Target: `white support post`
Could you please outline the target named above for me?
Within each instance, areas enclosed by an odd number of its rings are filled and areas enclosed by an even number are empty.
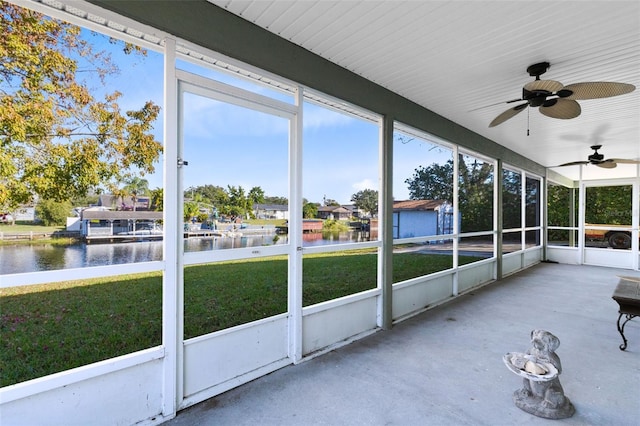
[[[162,342],[165,349],[163,364],[163,383],[162,402],[163,416],[169,418],[175,416],[178,405],[182,398],[181,392],[182,374],[181,362],[182,336],[180,332],[182,320],[181,278],[182,274],[181,267],[182,261],[179,248],[179,240],[181,236],[178,229],[181,215],[178,188],[178,90],[175,69],[176,45],[175,40],[168,38],[165,41],[164,68],[164,176],[163,180],[164,194],[163,206],[164,218],[163,258],[165,263],[163,277],[163,337]]]
[[[299,85],[295,98],[297,113],[294,120],[290,120],[289,163],[289,190],[290,194],[289,213],[289,233],[290,243],[288,277],[289,345],[289,356],[294,364],[302,361],[302,345],[303,341],[302,330],[302,288],[303,284],[302,279],[303,251],[302,228],[303,215],[302,206],[302,191],[303,115],[304,89]]]
[[[542,261],[548,261],[548,228],[549,224],[547,223],[548,211],[548,186],[549,182],[548,178],[549,174],[549,169],[545,169],[545,173],[544,178],[541,179],[540,184],[540,189],[541,193],[539,197],[540,201],[539,211],[540,215],[540,240],[542,247]]]
[[[452,251],[452,267],[455,272],[452,277],[453,281],[452,286],[452,295],[457,297],[459,290],[458,282],[459,250],[459,235],[461,231],[460,227],[461,219],[460,221],[461,215],[459,209],[460,204],[458,199],[459,195],[459,149],[457,145],[453,145],[453,228]]]
[[[493,217],[493,244],[493,254],[496,260],[494,274],[494,279],[499,280],[503,277],[503,223],[503,190],[504,186],[503,171],[503,161],[500,159],[494,161],[494,178]]]
[[[632,239],[631,248],[633,257],[632,260],[632,267],[635,271],[640,269],[640,164],[636,166],[636,178],[633,186],[632,193]]]
[[[525,257],[523,252],[526,247],[526,183],[526,171],[523,169],[520,170],[521,182],[521,242],[520,251],[522,252],[520,256],[520,267],[521,269],[525,267]]]
[[[584,165],[579,165],[579,186],[578,201],[579,199],[578,208],[578,251],[578,264],[583,265],[585,260],[585,256],[584,252],[585,246],[585,219],[586,215],[585,210],[586,203],[585,202],[586,191],[585,186],[583,180],[583,171]]]

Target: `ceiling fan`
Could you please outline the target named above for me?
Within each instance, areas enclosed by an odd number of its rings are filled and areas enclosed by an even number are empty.
[[[594,145],[590,148],[594,150],[594,153],[588,156],[588,161],[577,161],[561,164],[557,167],[577,165],[585,165],[592,164],[604,168],[615,168],[619,164],[640,164],[640,160],[625,159],[621,159],[615,158],[605,159],[603,154],[598,153],[598,150],[602,148],[602,145]]]
[[[549,61],[531,65],[527,69],[529,75],[535,77],[534,81],[527,83],[523,88],[522,98],[510,100],[503,103],[512,103],[520,101],[526,101],[507,110],[499,115],[490,123],[488,127],[494,127],[513,117],[528,107],[539,107],[539,111],[546,116],[559,119],[570,119],[579,116],[581,112],[581,108],[577,100],[604,98],[626,94],[635,90],[635,86],[631,84],[612,82],[588,82],[576,83],[565,86],[560,82],[552,80],[541,80],[540,75],[544,74],[550,67]]]

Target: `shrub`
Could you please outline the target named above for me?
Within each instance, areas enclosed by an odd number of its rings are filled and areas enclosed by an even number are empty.
[[[66,218],[71,215],[72,205],[69,201],[59,202],[51,200],[41,200],[36,207],[36,215],[41,222],[46,226],[62,226],[66,225]]]
[[[323,224],[323,231],[326,232],[332,232],[334,233],[345,232],[349,231],[349,226],[345,223],[341,221],[335,220],[326,220]]]

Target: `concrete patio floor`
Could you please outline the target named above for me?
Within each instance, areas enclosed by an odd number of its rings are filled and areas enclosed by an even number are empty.
[[[608,268],[543,263],[489,285],[395,325],[392,330],[380,332],[298,365],[289,366],[182,411],[167,426],[220,425],[538,425],[544,424],[640,426],[640,317],[628,322],[624,331],[629,342],[626,352],[619,349],[622,339],[617,330],[618,306],[611,296],[619,280],[618,275],[640,276],[637,271]],[[571,418],[550,421],[527,413],[514,406],[512,393],[521,387],[522,379],[508,370],[501,359],[506,352],[525,352],[530,346],[529,336],[532,329],[545,329],[556,335],[562,341],[557,351],[562,363],[561,385],[577,410]]]

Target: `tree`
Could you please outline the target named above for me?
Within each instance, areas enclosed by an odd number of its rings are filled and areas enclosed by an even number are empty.
[[[336,200],[324,197],[323,200],[324,206],[340,206],[340,202],[339,204]]]
[[[370,189],[366,189],[358,192],[352,195],[351,200],[355,205],[359,209],[367,213],[372,217],[376,217],[378,210],[378,191]]]
[[[308,202],[303,204],[303,218],[308,219],[312,219],[317,217],[318,209],[318,204],[316,203]]]
[[[151,133],[152,125],[159,113],[159,107],[149,100],[138,110],[122,112],[118,103],[122,94],[116,91],[106,95],[100,102],[91,94],[86,83],[79,77],[88,71],[102,80],[118,71],[106,53],[95,51],[89,43],[80,37],[80,28],[19,7],[6,2],[0,2],[0,210],[14,211],[18,206],[36,198],[62,201],[84,196],[93,189],[100,188],[112,189],[133,176],[154,172],[154,164],[163,149]],[[125,51],[141,51],[126,44]]]
[[[265,198],[265,194],[263,189],[259,187],[252,187],[249,191],[249,192],[247,196],[248,200],[248,204],[250,208],[255,204],[265,203],[264,202]]]
[[[98,203],[99,199],[99,195],[98,195],[94,193],[90,193],[86,195],[81,197],[76,197],[70,200],[72,205],[75,206],[86,206],[95,205]]]
[[[405,181],[408,185],[410,199],[417,200],[423,199],[426,200],[447,200],[452,203],[453,195],[453,161],[449,160],[444,164],[433,163],[432,165],[426,167],[422,166],[415,170],[413,176]]]
[[[163,207],[164,189],[162,188],[156,188],[150,191],[151,195],[150,202],[150,208],[155,211],[163,211]]]
[[[124,190],[128,196],[131,196],[133,200],[133,211],[136,211],[136,203],[139,195],[146,195],[149,191],[148,182],[146,179],[142,179],[136,176],[135,176],[127,180]]]
[[[541,191],[540,191],[542,182],[540,180],[527,177],[525,179],[525,221],[524,226],[528,227],[541,225],[541,218],[540,209],[542,200],[541,199]]]
[[[183,206],[183,218],[185,222],[187,222],[193,218],[197,217],[199,213],[199,208],[197,203],[195,202],[185,202]]]
[[[503,217],[503,229],[517,228],[521,226],[521,213],[522,209],[521,200],[522,187],[521,174],[503,168],[503,185],[502,199]]]
[[[264,203],[280,205],[288,205],[288,198],[280,196],[265,196],[264,201]]]
[[[481,162],[472,159],[465,162],[465,156],[459,155],[459,163],[458,205],[461,216],[461,231],[467,232],[491,230],[493,226],[492,208],[493,204],[493,168],[489,163]],[[441,200],[453,203],[453,161],[449,160],[444,164],[435,163],[430,166],[417,168],[412,177],[406,180],[411,199]]]
[[[487,231],[493,229],[493,168],[491,164],[484,162],[478,161],[472,158],[466,161],[463,155],[460,155],[459,166],[459,181],[458,202],[461,219],[461,232]]]
[[[231,210],[231,214],[236,215],[240,215],[244,214],[247,208],[247,199],[244,188],[241,186],[234,186],[228,185],[229,203]]]
[[[229,203],[229,195],[223,187],[207,184],[209,185],[199,186],[192,188],[192,192],[195,194],[201,194],[204,200],[209,200],[207,201],[217,207],[221,207]]]
[[[578,202],[578,189],[570,188],[557,184],[549,184],[547,187],[547,216],[548,224],[552,226],[560,226],[567,227],[576,226],[577,222]]]
[[[588,187],[585,192],[585,223],[594,224],[623,225],[631,225],[632,221],[632,185]]]
[[[62,226],[66,225],[66,218],[71,214],[72,206],[69,201],[60,202],[52,200],[41,200],[36,207],[36,215],[42,222],[46,226]]]

